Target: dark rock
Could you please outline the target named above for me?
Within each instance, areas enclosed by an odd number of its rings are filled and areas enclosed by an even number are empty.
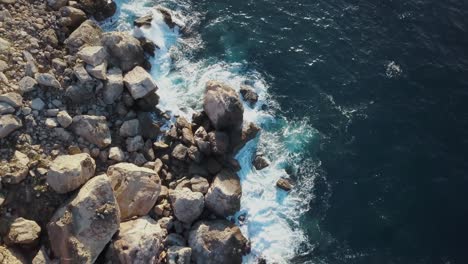
[[[212,132],[208,133],[208,140],[210,143],[211,147],[211,151],[213,154],[221,156],[227,154],[229,151],[229,146],[230,142],[229,141],[229,137],[226,133],[217,131],[216,132]]]
[[[150,14],[138,18],[134,20],[134,26],[140,27],[145,26],[151,26],[151,23],[152,19],[153,19],[151,14]]]
[[[93,15],[96,20],[100,21],[112,16],[116,11],[117,7],[115,2],[111,0],[112,1],[104,0],[80,0],[78,1],[83,10],[88,14]]]
[[[252,87],[244,85],[241,85],[240,90],[240,92],[244,100],[248,102],[251,106],[253,106],[257,103],[258,99],[258,95],[252,88]]]
[[[290,180],[285,178],[282,178],[277,181],[276,186],[281,189],[286,191],[290,191],[293,187],[291,183],[290,184]]]
[[[138,112],[138,119],[140,123],[141,129],[141,136],[146,139],[153,139],[157,137],[160,133],[160,128],[156,122],[154,120],[152,116],[152,113],[148,112]]]
[[[261,170],[269,166],[269,162],[262,156],[256,156],[253,162],[254,166],[257,170]]]

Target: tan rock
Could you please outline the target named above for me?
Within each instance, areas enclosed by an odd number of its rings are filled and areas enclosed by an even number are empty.
[[[47,182],[55,192],[59,193],[66,193],[75,190],[88,181],[94,175],[96,167],[94,159],[88,153],[80,153],[82,154],[70,155],[65,155],[59,156],[51,163],[49,172],[47,174]]]
[[[8,243],[19,244],[30,244],[36,241],[39,237],[41,230],[40,226],[36,222],[28,220],[21,217],[14,220],[10,227],[9,232],[7,236]]]

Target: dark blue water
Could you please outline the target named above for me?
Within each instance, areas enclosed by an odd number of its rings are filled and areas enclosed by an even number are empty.
[[[313,247],[299,251],[294,263],[468,263],[468,161],[468,2],[449,0],[390,0],[386,1],[300,0],[252,0],[248,1],[202,0],[192,2],[193,9],[203,14],[199,30],[205,46],[195,55],[200,58],[214,57],[229,62],[243,62],[266,77],[271,92],[289,119],[307,119],[320,134],[320,139],[309,147],[307,155],[312,159],[322,161],[316,181],[311,209],[301,220],[301,226],[306,232]]]

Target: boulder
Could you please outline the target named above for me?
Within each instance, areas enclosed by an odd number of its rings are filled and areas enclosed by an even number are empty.
[[[206,194],[208,190],[210,185],[206,179],[200,176],[195,176],[190,179],[191,187],[192,191],[196,192],[200,192],[204,194]]]
[[[59,10],[62,17],[60,20],[61,24],[72,30],[76,29],[82,23],[87,19],[85,12],[80,9],[74,7],[68,6],[64,6]]]
[[[16,130],[22,127],[22,121],[18,118],[15,116],[11,114],[7,114],[5,115],[0,115],[0,139],[7,137],[10,134]]]
[[[51,163],[50,168],[47,174],[47,182],[52,189],[58,193],[66,193],[75,190],[85,183],[94,176],[96,165],[94,160],[88,153],[80,153],[82,154],[68,155],[63,155],[59,156]]]
[[[185,160],[185,159],[187,155],[188,148],[182,144],[179,144],[174,147],[174,148],[171,155],[172,155],[172,157],[178,160],[182,160],[181,161]]]
[[[161,190],[161,183],[158,174],[153,170],[128,163],[119,163],[109,167],[107,173],[111,181],[120,209],[122,219],[127,219],[134,216],[143,216],[149,213],[149,212],[156,202],[156,201]]]
[[[162,244],[163,238],[166,234],[166,231],[162,229],[158,223],[149,217],[145,216],[137,219],[121,223],[118,235],[113,239],[106,253],[106,258],[109,263],[131,264],[136,263],[159,263],[159,255],[162,250]]]
[[[134,137],[138,135],[139,135],[140,129],[140,124],[138,119],[132,119],[130,120],[124,121],[119,130],[120,136],[125,137]]]
[[[158,88],[155,82],[147,71],[141,67],[137,66],[131,71],[127,73],[124,77],[124,83],[127,88],[134,99],[142,98],[146,96],[150,93],[156,91]]]
[[[86,71],[92,76],[97,79],[102,80],[107,80],[107,74],[106,76],[107,68],[107,63],[105,60],[104,62],[100,64],[95,66],[91,65],[86,65]]]
[[[147,26],[151,26],[151,22],[153,18],[152,19],[152,14],[150,14],[138,18],[134,20],[134,26],[139,27]]]
[[[262,156],[256,156],[253,162],[254,167],[258,170],[261,170],[269,166],[269,162]]]
[[[210,132],[207,137],[211,147],[211,153],[221,156],[227,154],[229,151],[230,144],[230,140],[228,134],[218,131],[214,131],[216,132]]]
[[[195,263],[212,264],[224,263],[225,264],[242,264],[242,256],[246,253],[248,245],[248,241],[242,234],[239,228],[235,225],[226,220],[215,220],[213,221],[201,221],[195,224],[190,232],[188,241],[189,245],[192,250],[192,259]]]
[[[192,249],[188,247],[174,246],[172,246],[168,248],[167,253],[167,263],[170,264],[190,264],[191,262]]]
[[[258,99],[258,94],[254,91],[252,87],[244,85],[241,85],[240,90],[240,92],[244,100],[249,103],[252,107],[257,103]]]
[[[293,187],[289,179],[285,178],[281,178],[277,181],[276,186],[279,188],[286,191],[290,191]]]
[[[86,71],[86,74],[89,78],[89,82],[85,84],[78,84],[72,85],[67,88],[65,92],[65,97],[75,104],[89,104],[89,103],[94,101],[95,97],[94,89],[94,85],[93,81],[90,77]]]
[[[117,9],[117,6],[115,2],[111,0],[80,0],[78,1],[83,10],[88,14],[94,16],[95,20],[101,21],[112,16],[113,16]]]
[[[243,126],[242,132],[240,136],[240,139],[235,140],[233,148],[233,154],[236,154],[239,150],[243,148],[247,142],[253,139],[257,136],[261,129],[261,128],[251,122],[249,122],[249,123]]]
[[[29,76],[24,76],[18,83],[18,85],[22,93],[25,93],[33,91],[38,83],[37,82],[35,79]]]
[[[73,117],[73,122],[71,126],[74,133],[82,137],[91,143],[96,145],[101,148],[105,148],[112,143],[110,131],[107,122],[106,117],[102,116],[78,115],[78,116]]]
[[[187,188],[183,188],[178,190],[170,190],[169,195],[174,213],[174,214],[178,220],[185,223],[190,224],[198,218],[202,214],[204,207],[204,197],[202,193],[198,192],[193,192]]]
[[[9,93],[1,94],[0,97],[0,102],[3,102],[8,104],[16,108],[22,106],[23,102],[23,99],[21,95],[17,93],[11,92]]]
[[[36,222],[19,217],[20,218],[16,218],[10,226],[10,229],[7,236],[7,242],[13,244],[19,244],[24,245],[31,244],[37,241],[39,237],[41,230],[40,226]]]
[[[107,81],[104,87],[103,94],[103,98],[105,103],[108,104],[113,104],[121,95],[123,91],[124,86],[123,81],[122,71],[118,68],[111,68],[113,69],[109,69],[106,75],[107,77]]]
[[[141,46],[139,41],[128,33],[124,32],[111,32],[103,34],[102,39],[102,43],[106,48],[107,52],[109,55],[109,63],[120,68],[124,73],[132,69],[136,66],[144,64],[145,60],[143,48]]]
[[[120,220],[120,212],[112,188],[109,178],[105,175],[99,175],[89,180],[71,200],[58,209],[47,226],[51,248],[55,255],[60,261],[60,263],[71,263],[70,260],[74,263],[94,263],[101,252],[109,242],[119,228]]]
[[[149,112],[138,112],[138,118],[141,130],[141,136],[146,139],[153,139],[157,137],[160,133],[160,129],[159,125],[155,122],[154,118],[152,117],[153,113]]]
[[[203,107],[205,112],[213,125],[217,130],[240,130],[243,122],[243,106],[235,90],[227,85],[216,81],[210,81],[206,83],[206,88]]]
[[[41,85],[46,87],[50,87],[58,89],[61,89],[61,85],[57,79],[52,74],[46,73],[37,73],[35,76],[36,81]]]
[[[45,105],[44,101],[41,98],[37,97],[39,98],[34,98],[31,102],[31,108],[34,110],[40,111],[44,109]]]
[[[86,63],[90,65],[96,66],[102,64],[107,58],[107,53],[104,47],[102,46],[85,46],[81,48],[77,54],[77,56],[81,59]]]
[[[86,20],[75,30],[70,35],[64,42],[68,49],[72,53],[76,53],[84,44],[93,45],[99,43],[102,35],[102,30],[96,23],[91,20]]]
[[[87,71],[82,63],[77,63],[73,68],[73,70],[74,74],[80,83],[81,84],[86,84],[90,85],[94,80],[93,79]],[[92,89],[88,89],[91,91],[92,93]],[[80,89],[82,88],[80,87],[79,87]]]
[[[64,111],[59,111],[57,115],[57,120],[60,125],[64,128],[66,128],[70,126],[72,124],[73,120],[71,116],[67,112],[63,110]]]
[[[120,162],[124,161],[125,157],[125,153],[123,152],[121,148],[117,147],[111,147],[109,151],[109,159],[119,162]]]
[[[144,142],[142,137],[138,135],[138,136],[126,138],[126,145],[127,151],[131,152],[135,152],[140,150],[143,149],[144,145]]]
[[[177,26],[182,30],[183,30],[185,26],[183,22],[179,19],[176,16],[173,11],[169,9],[162,6],[156,6],[155,9],[161,13],[165,22],[170,28],[175,28],[173,27]]]
[[[23,264],[28,263],[24,257],[17,252],[12,249],[2,246],[0,246],[0,263],[11,264]]]
[[[232,215],[237,212],[240,208],[240,201],[242,193],[239,177],[233,172],[229,170],[225,169],[217,174],[214,179],[205,197],[205,204],[207,208],[217,215],[222,217],[226,217]]]

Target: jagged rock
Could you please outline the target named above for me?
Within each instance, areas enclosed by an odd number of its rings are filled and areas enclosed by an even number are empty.
[[[293,187],[289,179],[283,178],[281,178],[277,181],[276,186],[279,188],[286,191],[290,191]]]
[[[111,181],[120,209],[122,219],[127,219],[134,216],[142,216],[147,214],[155,204],[161,189],[161,183],[158,175],[153,170],[128,163],[119,163],[109,167],[107,174]]]
[[[134,119],[130,120],[124,121],[120,128],[119,132],[121,137],[134,137],[138,135],[140,131],[140,123],[138,119]]]
[[[33,91],[38,83],[37,82],[35,79],[29,76],[26,76],[22,78],[18,83],[20,90],[23,93],[25,93]]]
[[[104,47],[102,46],[85,46],[80,49],[80,51],[76,55],[86,63],[95,66],[102,64],[106,59],[108,55]]]
[[[189,146],[192,144],[194,144],[194,136],[192,130],[188,128],[184,127],[182,130],[182,141]]]
[[[1,115],[0,118],[0,139],[7,137],[10,134],[14,131],[22,127],[22,123],[20,119],[15,116],[10,114],[5,114],[7,115]]]
[[[206,85],[206,89],[203,106],[204,110],[214,127],[218,130],[240,130],[243,122],[243,106],[235,90],[227,85],[216,81],[209,81]]]
[[[257,170],[261,170],[269,166],[269,162],[262,156],[256,156],[253,162],[254,166]]]
[[[143,149],[144,145],[144,142],[142,137],[138,135],[138,136],[126,138],[126,145],[127,151],[131,152],[135,152],[140,150]]]
[[[15,151],[13,156],[11,160],[9,161],[8,165],[8,169],[4,169],[0,170],[0,174],[2,182],[10,184],[17,184],[24,180],[27,176],[29,172],[29,168],[28,166],[30,161],[28,157],[23,152]]]
[[[192,249],[188,247],[175,246],[171,246],[168,250],[167,255],[167,263],[170,264],[190,264],[191,257],[192,253]]]
[[[156,151],[160,151],[167,150],[169,147],[169,145],[161,141],[158,141],[154,143],[153,146]]]
[[[191,187],[191,189],[195,192],[200,192],[204,194],[206,194],[210,186],[207,180],[204,178],[200,176],[195,176],[190,179]]]
[[[193,192],[187,188],[183,188],[178,190],[170,190],[169,195],[174,213],[174,214],[178,220],[185,223],[190,224],[194,221],[200,216],[203,211],[204,207],[204,197],[202,193],[198,192]]]
[[[109,159],[119,162],[120,162],[124,161],[125,157],[125,153],[123,152],[121,148],[117,147],[111,147],[109,151]]]
[[[0,246],[0,263],[11,264],[23,264],[28,263],[24,257],[17,252],[12,249],[7,248],[3,246]]]
[[[214,264],[222,263],[231,264],[238,264],[242,263],[242,255],[246,252],[248,241],[242,234],[238,227],[226,220],[216,220],[212,221],[201,221],[195,224],[190,232],[188,242],[191,249],[192,247],[192,259],[195,263]]]
[[[69,127],[72,123],[73,121],[72,117],[67,113],[69,112],[63,111],[59,111],[57,115],[57,120],[60,125],[64,128],[65,128]]]
[[[19,217],[14,220],[10,227],[7,237],[7,242],[13,244],[21,244],[21,245],[34,243],[39,237],[41,230],[40,226],[36,222]]]
[[[241,85],[240,90],[240,92],[244,100],[248,102],[251,106],[253,106],[257,103],[258,99],[258,94],[254,91],[252,87],[244,85]]]
[[[103,96],[104,102],[107,104],[113,104],[121,95],[123,91],[124,83],[123,85],[123,80],[122,71],[118,68],[113,68],[108,70],[107,75],[107,81],[104,87]]]
[[[261,130],[258,126],[251,122],[247,123],[249,124],[244,125],[242,131],[240,140],[233,146],[233,152],[234,154],[244,147],[247,142],[255,138],[260,131]]]
[[[6,114],[10,114],[15,112],[15,108],[10,105],[4,102],[0,102],[0,115]]]
[[[104,62],[100,64],[95,66],[89,65],[86,66],[86,70],[89,74],[95,78],[102,80],[107,80],[107,77],[106,73],[107,69],[107,63],[105,60]]]
[[[174,148],[171,155],[176,159],[181,160],[185,160],[187,153],[187,147],[182,144],[179,144],[174,147]]]
[[[102,29],[94,22],[90,20],[86,20],[75,30],[72,33],[64,42],[68,49],[72,53],[76,53],[83,45],[87,44],[91,45],[99,43],[102,35]]]
[[[164,243],[166,247],[175,246],[186,246],[186,240],[182,235],[175,233],[170,233],[166,238],[164,242]],[[165,203],[164,205],[166,205]]]
[[[22,103],[23,99],[22,96],[20,94],[12,92],[8,93],[2,94],[0,96],[0,102],[3,102],[8,104],[16,108],[22,106],[23,102]]]
[[[147,71],[141,67],[138,66],[129,72],[124,76],[124,83],[127,88],[134,99],[142,98],[148,95],[148,94],[157,90],[157,86],[155,82]]]
[[[226,133],[218,131],[214,131],[216,132],[212,132],[208,133],[208,137],[207,137],[211,147],[211,152],[216,155],[220,155],[221,156],[227,154],[229,151],[230,141],[229,137]]]
[[[71,260],[77,263],[94,263],[96,259],[118,229],[120,222],[120,212],[109,179],[106,175],[99,175],[91,179],[62,207],[58,209],[47,226],[51,248],[61,263],[67,263]]]
[[[170,28],[175,28],[173,27],[177,26],[182,30],[183,30],[185,26],[183,22],[179,19],[175,17],[177,16],[169,9],[162,6],[158,6],[154,8],[161,13],[165,22]]]
[[[76,29],[77,27],[87,19],[85,12],[77,8],[69,6],[64,6],[59,10],[62,17],[60,21],[62,25],[67,27],[72,30]]]
[[[195,146],[190,146],[187,151],[188,157],[196,163],[200,163],[201,162],[203,157],[201,153],[197,147]]]
[[[145,216],[137,219],[128,221],[120,224],[120,229],[118,234],[112,241],[106,254],[106,258],[109,263],[131,264],[136,263],[159,263],[159,255],[162,250],[162,245],[161,245],[163,238],[166,234],[166,231],[162,229],[158,223],[149,217]]]
[[[44,101],[40,98],[36,98],[31,101],[31,108],[35,110],[42,111],[40,110],[44,109],[45,105]]]
[[[144,52],[141,46],[139,41],[128,33],[124,32],[111,32],[103,34],[102,39],[102,43],[106,48],[109,55],[109,60],[108,62],[112,65],[118,66],[124,73],[132,69],[136,66],[143,65],[145,60],[144,56]]]
[[[112,143],[110,131],[107,122],[106,118],[103,116],[80,115],[73,117],[73,122],[71,126],[74,133],[82,137],[91,143],[96,145],[101,148],[105,148]]]
[[[229,170],[225,169],[216,175],[205,197],[205,203],[206,207],[216,214],[220,216],[225,217],[232,215],[237,212],[240,208],[240,201],[242,193],[239,177],[233,172]]]
[[[60,89],[61,87],[61,86],[57,79],[52,74],[46,73],[39,73],[35,75],[35,78],[38,83],[43,86],[57,88],[55,89]]]
[[[152,17],[151,13],[150,15],[146,15],[138,18],[134,20],[134,26],[140,27],[145,26],[151,26]]]
[[[47,0],[47,5],[53,9],[56,10],[58,10],[63,7],[66,6],[69,0]]]
[[[96,20],[101,21],[112,16],[116,12],[117,8],[117,6],[115,2],[111,0],[110,1],[106,0],[79,0],[80,5],[84,11],[88,14],[93,15]]]
[[[66,193],[77,189],[95,175],[96,164],[92,157],[86,153],[82,153],[80,154],[59,156],[51,163],[50,168],[47,174],[47,182],[53,190],[59,193]]]
[[[142,137],[146,139],[153,139],[157,137],[160,133],[160,128],[157,123],[156,123],[152,117],[152,113],[148,112],[138,112],[138,119],[140,124]]]
[[[74,74],[78,80],[81,84],[85,84],[93,82],[93,79],[86,70],[83,64],[81,63],[77,63],[73,68]]]

